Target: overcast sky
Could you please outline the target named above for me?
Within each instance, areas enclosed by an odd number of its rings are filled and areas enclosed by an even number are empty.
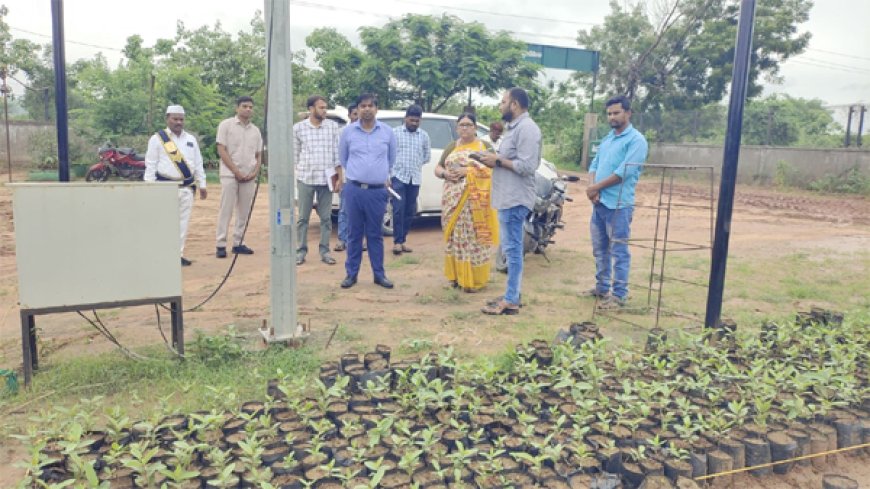
[[[468,21],[479,21],[492,30],[507,30],[520,40],[534,43],[576,47],[576,32],[602,22],[609,10],[609,0],[552,0],[545,2],[522,0],[481,0],[475,3],[464,0],[291,0],[292,48],[296,50],[304,47],[304,39],[314,28],[331,25],[357,43],[357,28],[364,25],[377,26],[406,13],[439,15],[449,13]],[[233,32],[246,27],[256,10],[265,8],[262,1],[217,0],[64,0],[67,62],[103,52],[113,66],[120,58],[120,51],[129,35],[140,34],[149,46],[158,38],[174,37],[176,20],[182,20],[189,29],[221,22],[224,29]],[[783,83],[769,86],[766,91],[786,93],[795,97],[818,98],[833,106],[870,101],[870,32],[866,25],[870,16],[870,0],[816,0],[808,22],[798,28],[813,33],[807,53],[786,62],[782,67]],[[49,0],[0,0],[10,9],[7,19],[14,37],[28,38],[38,42],[50,42],[51,14]],[[548,69],[543,76],[562,79],[566,73]]]

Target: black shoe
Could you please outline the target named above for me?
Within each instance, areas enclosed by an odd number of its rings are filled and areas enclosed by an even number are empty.
[[[192,261],[187,259],[183,257],[181,257],[181,266],[188,266],[192,265]]]
[[[215,254],[217,258],[226,258],[227,256],[226,248],[224,247],[217,247],[216,250],[216,254]]]
[[[341,283],[341,288],[342,288],[346,289],[351,287],[357,283],[357,277],[348,275],[345,278]]]
[[[254,251],[242,243],[241,245],[235,246],[231,249],[234,254],[242,254],[249,255],[254,254]]]
[[[374,283],[388,289],[393,289],[394,285],[392,281],[385,277],[381,277],[383,278],[376,278],[374,279]]]

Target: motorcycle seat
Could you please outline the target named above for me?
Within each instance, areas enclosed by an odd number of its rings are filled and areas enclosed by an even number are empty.
[[[122,155],[135,155],[135,150],[132,148],[116,148],[117,152]]]

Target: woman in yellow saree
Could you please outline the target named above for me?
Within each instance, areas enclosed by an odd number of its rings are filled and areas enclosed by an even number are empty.
[[[485,287],[489,280],[491,259],[493,247],[498,245],[498,223],[496,211],[491,208],[491,170],[475,161],[471,155],[477,152],[491,149],[490,145],[477,138],[475,115],[464,112],[457,120],[458,140],[446,147],[435,170],[436,176],[444,179],[442,202],[442,227],[446,244],[445,249],[445,275],[454,287],[458,287],[467,292],[475,292]]]

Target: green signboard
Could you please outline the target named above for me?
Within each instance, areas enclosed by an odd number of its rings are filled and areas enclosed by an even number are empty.
[[[549,68],[564,69],[582,72],[596,73],[599,68],[599,52],[588,50],[536,44],[527,44],[528,50],[524,58],[527,61],[542,65]]]

